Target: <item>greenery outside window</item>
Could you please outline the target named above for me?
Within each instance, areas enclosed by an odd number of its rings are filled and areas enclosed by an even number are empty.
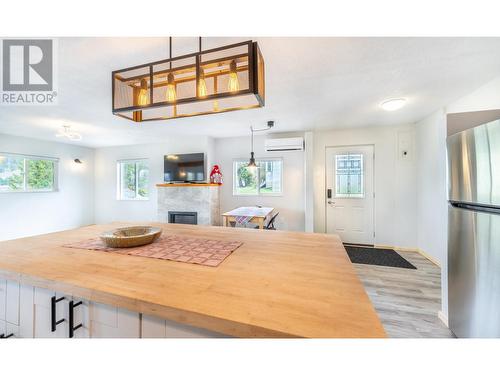
[[[146,160],[142,159],[137,160],[122,160],[117,162],[117,182],[118,190],[117,199],[122,200],[149,200],[149,168]]]
[[[282,159],[258,159],[256,162],[258,168],[247,168],[248,160],[237,160],[233,161],[233,195],[258,195],[265,196],[282,195],[283,167],[283,163]]]
[[[58,163],[58,159],[18,154],[14,154],[0,153],[0,193],[17,192],[52,192],[58,190],[57,183]]]

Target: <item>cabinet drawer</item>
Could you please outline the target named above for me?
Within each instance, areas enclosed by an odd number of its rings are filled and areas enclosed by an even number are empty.
[[[94,302],[90,302],[90,337],[101,338],[140,338],[140,318],[139,313],[133,312],[112,306]]]
[[[0,279],[0,320],[2,320],[15,325],[19,325],[19,314],[20,292],[20,283],[8,280]]]
[[[1,320],[5,321],[6,317],[6,310],[7,290],[7,281],[3,279],[0,279],[0,320]]]
[[[3,320],[0,320],[0,335],[4,335],[4,337],[6,337],[12,334],[13,335],[9,338],[18,338],[19,336],[19,326],[14,324],[12,324]]]
[[[212,331],[188,325],[175,322],[170,320],[166,320],[152,316],[142,314],[142,338],[215,338],[230,337],[217,332]]]
[[[106,325],[110,327],[116,328],[118,325],[118,308],[113,306],[92,302],[90,305],[90,312],[91,320],[94,322]]]

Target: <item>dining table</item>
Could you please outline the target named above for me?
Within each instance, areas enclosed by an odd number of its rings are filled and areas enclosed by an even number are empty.
[[[223,213],[223,226],[230,226],[232,222],[242,225],[249,223],[257,224],[259,229],[264,229],[265,222],[271,219],[275,209],[272,207],[251,206],[247,207],[239,207],[227,212]]]

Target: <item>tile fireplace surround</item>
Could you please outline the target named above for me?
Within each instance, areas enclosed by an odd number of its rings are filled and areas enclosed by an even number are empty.
[[[214,184],[158,184],[158,221],[168,223],[169,211],[197,212],[197,225],[220,225],[221,221],[220,214],[220,209],[219,186]]]

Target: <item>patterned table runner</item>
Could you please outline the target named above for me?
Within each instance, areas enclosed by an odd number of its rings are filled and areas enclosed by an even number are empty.
[[[253,218],[253,216],[235,216],[234,218],[237,224],[244,225],[250,222]]]
[[[98,238],[90,239],[70,244],[64,245],[64,247],[85,249],[109,252],[120,254],[138,256],[176,261],[181,262],[198,264],[215,267],[217,266],[236,249],[242,245],[242,242],[232,241],[224,241],[207,239],[190,237],[173,236],[162,236],[157,240],[150,244],[138,247],[128,248],[112,248],[108,247]]]

